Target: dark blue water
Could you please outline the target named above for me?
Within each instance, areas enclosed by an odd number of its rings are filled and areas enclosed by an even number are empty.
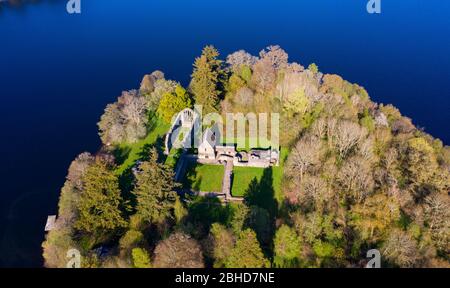
[[[99,147],[96,124],[106,104],[115,100],[122,90],[138,87],[142,75],[157,69],[165,71],[168,77],[187,83],[194,58],[205,44],[214,44],[224,55],[239,49],[244,49],[255,54],[267,45],[280,44],[290,55],[292,59],[305,65],[316,62],[323,72],[341,74],[347,80],[365,85],[374,101],[393,104],[428,132],[450,143],[448,124],[450,120],[450,0],[382,0],[382,15],[370,15],[365,11],[366,0],[317,0],[305,1],[293,0],[255,1],[229,0],[225,1],[145,0],[82,0],[82,15],[68,15],[65,10],[66,0],[55,0],[23,5],[18,7],[3,6],[0,11],[0,130],[0,266],[38,266],[42,263],[40,245],[44,237],[43,229],[47,214],[56,213],[58,196],[69,164],[76,155],[86,150],[93,152]]]

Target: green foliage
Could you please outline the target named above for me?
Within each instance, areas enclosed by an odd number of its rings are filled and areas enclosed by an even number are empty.
[[[300,239],[295,230],[286,225],[282,225],[277,231],[275,235],[274,246],[274,263],[276,267],[295,267],[298,265],[299,257],[301,250],[301,246]]]
[[[192,101],[189,94],[187,92],[182,86],[178,85],[173,93],[165,93],[160,101],[159,106],[157,112],[166,123],[171,123],[173,117],[184,109],[192,107]]]
[[[317,74],[319,72],[319,68],[318,67],[315,63],[311,63],[308,67],[308,71],[309,69],[312,73]]]
[[[272,257],[274,267],[340,267],[359,266],[367,248],[379,248],[383,253],[384,264],[397,267],[448,266],[449,192],[450,186],[450,148],[418,129],[392,105],[378,105],[370,101],[368,93],[363,87],[348,82],[337,75],[325,75],[320,80],[318,65],[312,64],[305,71],[301,65],[287,62],[288,56],[281,48],[274,46],[262,51],[258,59],[242,51],[226,59],[231,69],[224,72],[217,50],[209,45],[196,60],[188,93],[177,82],[165,80],[161,71],[145,76],[139,93],[134,91],[125,92],[116,102],[108,106],[99,124],[105,150],[114,149],[116,169],[87,153],[72,163],[66,183],[61,192],[58,226],[48,234],[43,244],[46,267],[65,267],[67,249],[75,247],[82,251],[84,267],[151,267],[147,245],[155,246],[151,266],[156,267],[224,267],[270,267],[268,257]],[[200,104],[204,105],[204,113],[217,112],[221,106],[225,112],[281,112],[280,138],[282,145],[280,166],[263,169],[248,167],[233,167],[232,196],[245,196],[244,203],[229,203],[225,205],[217,198],[185,195],[177,196],[173,172],[181,152],[173,149],[167,158],[158,159],[171,118],[176,113],[193,104],[190,95]],[[188,167],[183,188],[206,192],[222,191],[223,166],[196,165]],[[106,259],[100,259],[93,248],[102,245],[117,246]],[[246,152],[250,149],[250,137],[226,141],[246,143]],[[269,140],[257,143],[262,149],[272,146]],[[131,215],[126,233],[125,212]],[[284,161],[290,152],[289,164],[284,171]],[[152,118],[157,110],[160,119]],[[282,223],[275,232],[276,223]],[[226,91],[226,100],[221,101]]]
[[[240,77],[245,81],[247,85],[250,83],[252,76],[252,71],[250,67],[246,65],[243,65],[241,68],[241,70]]]
[[[120,239],[119,244],[120,249],[124,250],[128,250],[135,247],[139,246],[144,241],[144,237],[142,233],[139,231],[134,230],[130,230]]]
[[[299,114],[301,115],[305,113],[309,107],[310,103],[310,100],[306,97],[304,89],[299,89],[290,95],[283,104],[283,108],[288,114],[291,118],[294,115]]]
[[[79,230],[90,233],[97,232],[102,233],[125,227],[127,224],[122,215],[121,206],[123,202],[121,196],[117,177],[111,169],[102,161],[98,161],[88,169],[83,179],[84,185],[84,189],[81,194],[80,201],[78,206],[79,212],[79,218],[75,226]]]
[[[389,199],[386,195],[381,194],[377,194],[370,197],[362,204],[355,205],[352,209],[353,220],[351,222],[359,233],[361,238],[369,242],[375,242],[381,238],[384,234],[389,225],[400,218],[400,211],[399,206],[396,202]]]
[[[317,104],[313,106],[313,108],[309,111],[303,114],[303,116],[301,120],[302,126],[305,129],[307,129],[318,119],[324,108],[324,107],[323,103],[317,103]]]
[[[151,268],[150,257],[147,251],[141,248],[135,248],[133,249],[132,250],[132,258],[133,266],[136,268]]]
[[[233,214],[230,226],[235,234],[235,235],[239,235],[240,232],[243,231],[246,219],[248,214],[250,210],[246,205],[242,203],[238,203],[237,205],[236,203],[234,210],[233,209]]]
[[[224,226],[218,223],[213,223],[210,230],[210,235],[212,242],[211,244],[212,248],[212,256],[214,260],[214,268],[221,268],[225,266],[225,262],[230,255],[232,250],[234,246],[234,238],[232,233]]]
[[[163,221],[167,218],[173,218],[173,211],[177,197],[175,190],[178,186],[174,181],[174,173],[171,168],[164,164],[158,163],[158,155],[156,149],[152,149],[150,152],[150,160],[142,163],[139,167],[139,171],[136,176],[136,186],[132,193],[136,196],[137,203],[136,212],[142,219],[146,223],[159,223]]]
[[[227,89],[230,93],[236,93],[239,89],[244,87],[246,86],[246,82],[239,76],[235,74],[231,74],[233,75],[229,78]]]
[[[240,233],[238,240],[237,239],[236,244],[225,263],[225,268],[268,268],[270,265],[269,261],[265,258],[257,240],[255,232],[250,229],[246,229]]]
[[[182,224],[185,219],[188,215],[188,212],[183,203],[180,199],[180,197],[176,197],[176,200],[174,206],[174,213],[175,219],[177,224]]]
[[[193,93],[196,105],[203,105],[203,113],[217,112],[219,107],[219,102],[223,93],[224,73],[222,66],[222,61],[218,59],[219,53],[213,46],[206,46],[203,50],[201,56],[195,60],[191,83],[190,84],[190,89]]]
[[[375,129],[375,122],[373,118],[370,115],[368,111],[368,109],[365,109],[364,113],[360,120],[360,125],[366,128],[369,132],[373,132]]]

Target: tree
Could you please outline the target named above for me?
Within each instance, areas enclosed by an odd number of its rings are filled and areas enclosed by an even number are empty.
[[[188,235],[180,232],[176,232],[171,234],[168,238],[158,243],[155,249],[153,267],[158,268],[204,268],[203,255],[200,245]]]
[[[146,94],[148,94],[154,91],[156,82],[161,79],[164,79],[164,73],[160,71],[156,70],[158,71],[155,71],[150,74],[144,76],[141,82],[140,89],[139,89],[141,93]]]
[[[125,128],[127,133],[126,134],[126,140],[130,142],[134,142],[139,139],[145,136],[146,132],[146,125],[148,121],[147,108],[146,101],[144,97],[140,96],[136,90],[131,90],[133,91],[123,92],[122,96],[118,98],[119,109],[122,111],[123,119],[126,124]]]
[[[184,109],[193,106],[189,95],[185,89],[179,85],[175,88],[175,92],[169,93],[165,93],[160,101],[159,106],[157,111],[162,118],[165,122],[170,123],[174,116],[180,112]]]
[[[319,72],[319,68],[318,67],[315,63],[311,63],[308,67],[308,71],[309,69],[312,73],[317,74]]]
[[[100,131],[100,135],[103,143],[107,145],[125,142],[135,142],[139,139],[145,136],[147,131],[146,126],[148,122],[148,111],[146,99],[139,94],[136,90],[124,91],[116,103],[107,105],[105,112],[102,116],[100,121],[98,124]]]
[[[250,229],[247,229],[241,232],[235,246],[231,252],[225,264],[225,268],[268,268],[270,265],[269,261],[265,258],[263,253],[259,245],[255,232]]]
[[[245,51],[244,50],[240,50],[238,51],[233,53],[227,56],[226,61],[226,62],[230,67],[231,71],[236,72],[234,73],[241,71],[242,67],[244,66],[251,67],[255,64],[258,59],[257,57],[253,56]]]
[[[320,154],[321,144],[319,139],[315,138],[302,138],[296,145],[288,159],[287,165],[287,175],[295,178],[299,177],[298,178],[301,183],[303,175],[315,166],[320,164]]]
[[[355,201],[361,203],[367,196],[371,194],[374,186],[374,183],[372,175],[372,171],[369,163],[360,157],[354,157],[349,159],[345,162],[340,170],[337,175],[337,184],[336,188],[343,192],[344,200],[348,200]]]
[[[237,91],[233,99],[235,104],[237,107],[236,108],[240,109],[251,108],[253,104],[254,100],[254,93],[250,88],[244,87]]]
[[[119,185],[117,177],[105,163],[98,160],[95,164],[88,168],[83,178],[84,188],[80,196],[80,200],[78,208],[79,212],[79,218],[75,226],[79,230],[90,233],[97,232],[101,233],[113,231],[116,229],[125,227],[127,224],[122,215],[121,206],[123,202],[120,192]]]
[[[147,251],[141,248],[135,248],[133,249],[132,250],[132,258],[133,266],[136,268],[151,268],[150,257]]]
[[[349,154],[358,144],[362,142],[367,133],[366,129],[363,128],[357,124],[350,121],[342,121],[338,122],[335,128],[332,132],[333,141],[336,149],[339,155],[342,159],[349,155]]]
[[[86,152],[81,154],[71,163],[67,177],[67,181],[68,179],[78,190],[82,190],[83,184],[82,179],[90,165],[94,164],[94,158],[90,153]]]
[[[292,268],[297,266],[299,259],[301,247],[300,238],[295,231],[295,230],[286,225],[282,225],[277,231],[275,235],[274,246],[274,262],[275,266],[280,267],[290,267]]]
[[[233,215],[230,226],[231,226],[233,232],[237,235],[244,229],[245,222],[250,211],[249,207],[243,203],[238,203],[237,205],[236,203],[234,210]]]
[[[143,243],[144,239],[144,238],[143,234],[139,231],[134,230],[130,230],[119,240],[119,245],[121,252],[122,255],[126,255],[129,256],[129,253],[132,249],[137,247]]]
[[[398,204],[387,196],[383,194],[376,194],[366,199],[364,203],[355,205],[352,209],[352,219],[351,223],[359,233],[362,239],[371,242],[375,242],[382,238],[387,229],[392,223],[400,218],[400,209]]]
[[[202,55],[195,60],[191,83],[190,84],[190,89],[193,93],[196,105],[202,105],[205,114],[213,112],[217,112],[222,94],[223,90],[224,74],[222,67],[222,61],[218,59],[219,53],[213,46],[207,46],[202,50]]]
[[[148,109],[153,112],[156,111],[159,106],[160,101],[165,94],[168,93],[174,93],[176,88],[180,85],[180,84],[172,80],[160,79],[155,82],[153,91],[144,95],[146,100]]]
[[[434,176],[439,167],[435,157],[433,148],[424,138],[418,137],[408,140],[405,163],[404,167],[413,193],[417,200],[421,200],[432,192],[432,187],[434,183]]]
[[[158,163],[158,155],[156,150],[154,147],[150,152],[150,157],[149,161],[142,162],[139,167],[139,171],[136,176],[136,185],[133,193],[136,197],[137,203],[136,212],[145,223],[160,223],[167,218],[173,217],[173,211],[177,197],[177,194],[175,190],[178,186],[174,181],[174,173],[170,167],[164,164]]]
[[[235,243],[234,237],[231,231],[230,231],[224,226],[218,223],[213,223],[210,230],[210,234],[207,241],[208,245],[208,252],[210,255],[210,257],[214,259],[214,268],[224,268],[226,260],[230,255]]]
[[[425,200],[425,220],[427,223],[430,230],[433,241],[436,248],[442,251],[446,251],[448,249],[450,241],[450,201],[448,195],[444,194],[438,194],[436,195],[428,196]]]
[[[183,203],[180,199],[181,198],[177,196],[174,205],[174,214],[176,222],[179,225],[183,223],[185,219],[188,215],[188,212]]]
[[[409,233],[398,229],[392,231],[382,247],[382,253],[385,258],[390,262],[403,268],[414,267],[418,265],[420,260],[419,248],[416,242]]]
[[[300,184],[301,188],[299,192],[298,199],[301,204],[306,207],[310,204],[312,204],[314,208],[318,210],[323,211],[326,205],[330,203],[333,197],[332,192],[327,182],[321,177],[310,175],[305,176]]]

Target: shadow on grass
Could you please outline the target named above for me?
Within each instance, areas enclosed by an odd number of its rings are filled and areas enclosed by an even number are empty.
[[[138,154],[139,159],[141,159],[141,161],[148,161],[149,159],[151,149],[156,148],[158,155],[158,161],[160,162],[164,162],[166,157],[164,154],[164,138],[165,137],[161,136],[156,139],[155,143],[151,144],[145,144],[142,148],[140,152]]]
[[[189,166],[191,164],[188,164],[188,165],[187,171],[182,179],[183,187],[183,188],[188,189],[190,189],[197,192],[201,192],[200,189],[203,179],[202,175],[198,178],[196,177],[196,173],[195,169],[191,169],[192,167],[193,166]]]
[[[253,179],[250,184],[246,191],[245,196],[245,202],[249,207],[253,206],[257,206],[264,209],[268,211],[270,216],[274,218],[277,216],[277,212],[278,204],[275,198],[275,193],[273,185],[273,173],[272,168],[266,168],[260,181],[258,182],[256,178]]]
[[[275,229],[275,224],[278,208],[278,203],[275,197],[275,191],[273,185],[273,173],[272,168],[266,168],[260,181],[255,178],[252,180],[245,194],[245,202],[248,207],[250,207],[250,211],[245,222],[245,226],[254,230],[266,256],[272,259],[273,253],[273,240]]]
[[[113,152],[113,154],[115,158],[116,164],[120,166],[121,165],[125,162],[126,158],[127,160],[132,149],[130,149],[132,148],[127,146],[125,147],[117,147]]]

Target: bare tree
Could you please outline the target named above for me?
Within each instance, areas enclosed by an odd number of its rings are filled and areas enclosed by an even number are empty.
[[[153,266],[156,268],[204,268],[203,257],[203,253],[200,246],[195,239],[192,239],[189,235],[179,232],[175,232],[168,238],[160,242],[155,249]]]
[[[258,59],[258,57],[253,56],[245,51],[244,50],[240,50],[238,51],[233,53],[227,56],[226,62],[230,67],[230,69],[234,72],[239,71],[240,68],[245,65],[251,67],[255,64]]]
[[[309,138],[302,138],[296,145],[292,151],[289,157],[287,165],[287,174],[294,178],[299,177],[299,181],[302,181],[303,174],[314,166],[320,164],[320,140],[313,138],[307,137]]]
[[[342,121],[337,124],[335,129],[331,133],[334,143],[338,153],[341,158],[345,158],[352,150],[354,148],[362,141],[367,134],[366,129],[355,123],[350,121]]]
[[[420,255],[418,252],[419,249],[416,242],[407,232],[397,229],[392,231],[383,246],[382,251],[383,256],[391,262],[399,266],[405,268],[418,266],[417,265],[420,259]]]
[[[315,208],[321,210],[324,208],[326,202],[328,202],[332,197],[331,192],[326,181],[320,177],[316,176],[305,176],[301,184],[301,192],[299,196],[299,200],[301,203],[305,201],[313,203]]]
[[[161,80],[159,79],[164,79],[164,73],[158,70],[144,76],[141,82],[140,88],[140,92],[145,93],[150,93],[154,91],[156,81]]]
[[[250,88],[244,87],[237,91],[235,98],[235,104],[236,104],[243,107],[248,107],[252,105],[254,101],[254,92]]]
[[[260,58],[263,60],[267,60],[274,69],[282,69],[287,67],[288,63],[288,55],[280,46],[276,45],[274,46],[270,46],[260,52]]]
[[[67,178],[77,189],[81,190],[82,188],[82,178],[86,171],[89,166],[93,163],[95,159],[90,153],[86,152],[85,152],[81,154],[70,164],[69,171],[67,177]]]
[[[314,123],[312,127],[312,131],[313,135],[319,139],[323,139],[326,134],[326,130],[327,126],[326,120],[323,118],[318,118]]]
[[[137,126],[145,125],[147,121],[146,113],[147,111],[146,102],[144,98],[139,96],[138,92],[135,90],[130,90],[132,91],[123,92],[122,96],[119,98],[118,102],[123,113],[124,120]]]
[[[425,198],[425,218],[428,224],[434,242],[436,247],[444,251],[448,248],[450,241],[450,201],[448,195],[440,194],[436,194]]]
[[[367,196],[371,194],[374,184],[370,165],[363,158],[359,157],[353,157],[345,162],[341,169],[338,173],[337,178],[338,189],[343,189],[346,194],[345,196],[359,203],[363,201]]]

